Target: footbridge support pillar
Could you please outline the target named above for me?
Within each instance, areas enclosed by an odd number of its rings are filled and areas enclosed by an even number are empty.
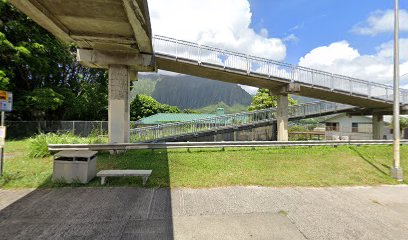
[[[130,81],[133,81],[137,79],[137,72],[150,72],[156,69],[153,56],[148,54],[144,54],[131,52],[117,52],[86,49],[77,49],[77,61],[85,66],[96,68],[108,69],[108,93],[109,97],[108,112],[108,129],[109,143],[128,143],[130,140],[130,105],[129,101]]]
[[[372,128],[373,140],[381,140],[383,139],[384,131],[384,124],[383,115],[381,114],[373,114],[372,123]]]
[[[288,141],[288,94],[279,94],[277,97],[277,117],[276,115],[277,121],[277,140],[280,141]]]
[[[108,117],[109,123],[108,127],[109,143],[128,143],[130,135],[129,134],[130,128],[129,124],[130,120],[130,106],[129,99],[130,81],[135,77],[135,73],[128,68],[127,66],[123,65],[109,65],[109,83],[108,88],[109,94],[109,98]]]
[[[279,89],[274,89],[276,90],[271,89],[270,92],[271,95],[276,95],[277,97],[277,110],[276,114],[277,126],[277,141],[288,141],[289,139],[288,128],[288,111],[289,103],[288,94],[291,94],[300,92],[300,85],[297,83],[290,83],[284,86],[283,86]]]

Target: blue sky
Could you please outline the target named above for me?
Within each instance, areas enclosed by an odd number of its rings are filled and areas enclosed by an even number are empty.
[[[389,84],[392,79],[392,69],[393,9],[394,0],[204,0],[149,0],[149,6],[153,33],[257,56],[300,65],[307,67],[381,83]],[[401,0],[400,6],[401,10],[401,74],[408,73],[408,0]],[[402,86],[408,88],[408,75],[402,80]]]
[[[346,40],[362,54],[374,54],[376,46],[382,43],[393,39],[392,33],[384,33],[373,36],[363,36],[355,34],[351,31],[356,24],[363,21],[369,17],[370,13],[380,10],[393,9],[394,0],[271,0],[250,0],[252,14],[252,19],[251,26],[257,31],[266,28],[271,36],[284,38],[293,33],[299,40],[295,42],[291,42],[287,44],[287,54],[286,61],[293,63],[297,63],[300,58],[316,47],[327,45],[337,41]],[[408,1],[401,1],[400,8],[408,8]],[[406,33],[402,32],[400,37],[407,37]]]

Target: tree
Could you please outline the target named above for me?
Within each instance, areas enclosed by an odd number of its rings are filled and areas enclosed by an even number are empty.
[[[104,70],[84,68],[75,61],[76,55],[75,46],[69,46],[61,42],[12,6],[5,0],[0,0],[0,89],[12,91],[14,95],[14,111],[7,118],[18,120],[35,120],[39,119],[50,120],[102,120],[107,118],[107,77]]]
[[[180,109],[174,106],[171,106],[166,104],[162,104],[155,100],[153,97],[145,95],[136,95],[136,96],[133,100],[130,105],[130,117],[132,121],[136,121],[142,118],[157,114],[158,113],[180,113]]]
[[[268,89],[258,89],[257,93],[253,98],[252,102],[248,109],[249,111],[260,110],[269,108],[273,108],[277,107],[277,96],[271,96]],[[290,106],[298,104],[297,103],[297,101],[292,98],[289,95],[289,104]]]
[[[57,110],[63,104],[64,100],[64,96],[56,92],[50,88],[39,88],[27,93],[16,103],[15,108],[23,114],[25,119],[35,118],[36,119],[42,119],[48,114],[53,111]]]
[[[400,120],[400,126],[401,130],[403,130],[407,128],[408,128],[408,118],[401,117]]]

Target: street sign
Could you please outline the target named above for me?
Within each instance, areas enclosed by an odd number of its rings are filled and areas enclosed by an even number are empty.
[[[12,111],[13,95],[11,92],[4,91],[0,91],[0,111],[3,111],[8,112]]]
[[[0,147],[4,147],[6,135],[6,127],[4,126],[0,126]]]

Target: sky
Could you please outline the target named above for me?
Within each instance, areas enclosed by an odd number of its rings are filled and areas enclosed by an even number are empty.
[[[258,56],[354,77],[386,84],[392,84],[393,64],[393,0],[215,0],[148,0],[152,25],[153,34],[161,35]],[[400,45],[401,75],[408,73],[408,0],[400,0]],[[401,84],[404,88],[408,88],[408,74],[401,79]],[[242,87],[252,93],[257,89],[248,87]]]

